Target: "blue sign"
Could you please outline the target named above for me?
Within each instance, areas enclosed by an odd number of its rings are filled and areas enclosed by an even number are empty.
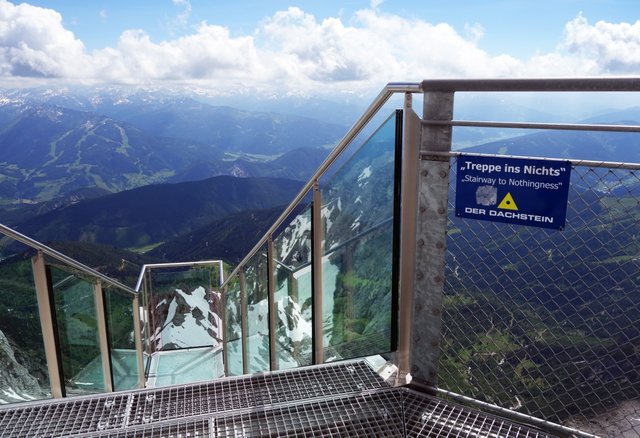
[[[461,154],[458,158],[455,208],[456,216],[460,217],[563,230],[565,225],[567,201],[570,182],[571,163],[567,161],[560,161],[479,156]]]

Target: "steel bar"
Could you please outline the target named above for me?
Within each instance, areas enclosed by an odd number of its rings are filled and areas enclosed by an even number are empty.
[[[411,335],[411,321],[413,306],[412,296],[414,289],[415,253],[415,245],[418,185],[418,167],[421,132],[420,119],[412,108],[412,97],[411,93],[406,93],[404,108],[404,130],[403,139],[404,145],[402,165],[401,224],[400,264],[399,309],[398,324],[399,322],[397,359],[398,373],[398,384],[403,384],[405,376],[410,372],[409,358]]]
[[[96,314],[96,320],[98,340],[105,392],[113,392],[113,379],[110,356],[108,332],[107,327],[107,321],[104,294],[101,282],[98,279],[93,286],[93,297]]]
[[[224,372],[225,376],[229,376],[229,368],[228,339],[226,327],[226,307],[228,303],[228,295],[225,291],[221,291],[221,301],[224,315],[222,319],[221,317],[222,323],[221,331],[222,333],[222,352],[223,356]]]
[[[138,294],[134,296],[132,303],[133,311],[134,333],[134,338],[136,350],[136,363],[138,375],[138,388],[144,388],[146,384],[144,369],[143,344],[142,341],[142,331],[140,314],[141,310],[140,303],[140,296]]]
[[[242,363],[243,367],[243,373],[247,375],[249,371],[248,356],[248,333],[247,310],[246,282],[244,269],[241,269],[238,274],[239,275],[240,297],[241,328]],[[232,274],[229,278],[233,278]]]
[[[323,310],[323,264],[324,242],[324,229],[321,212],[322,202],[322,194],[317,180],[315,180],[313,186],[312,220],[311,218],[312,230],[312,298],[313,302],[312,327],[313,357],[314,364],[319,364],[324,362],[324,347]]]
[[[422,81],[421,86],[425,92],[437,91],[450,92],[635,92],[640,91],[640,78],[636,77],[589,77],[587,78],[546,78],[524,79],[432,79]]]
[[[32,248],[41,251],[43,253],[76,269],[87,275],[100,279],[105,283],[135,295],[136,291],[133,289],[77,261],[37,241],[14,230],[0,223],[0,233],[19,241]]]
[[[429,119],[421,122],[426,125],[441,126],[468,127],[508,128],[513,129],[528,129],[551,130],[591,131],[622,132],[640,132],[640,125],[593,124],[578,124],[556,123],[511,122],[485,121],[474,121],[460,120],[442,121]]]
[[[55,398],[60,398],[64,396],[63,380],[62,376],[60,352],[56,339],[56,332],[54,307],[53,300],[44,259],[43,251],[38,250],[37,254],[32,259],[32,266],[38,306],[39,316],[49,379],[52,396]]]
[[[142,284],[143,278],[147,270],[158,268],[178,267],[201,266],[214,265],[220,263],[221,267],[220,266],[221,279],[223,275],[222,260],[209,260],[207,261],[181,262],[169,263],[147,264],[143,265],[136,284],[135,289],[138,293]]]
[[[268,272],[267,277],[268,299],[268,322],[269,332],[268,336],[269,348],[269,356],[270,370],[278,370],[278,365],[276,347],[277,335],[277,331],[276,331],[278,315],[277,310],[277,304],[275,299],[276,281],[276,277],[274,259],[274,247],[272,238],[270,236],[267,242],[267,268]]]

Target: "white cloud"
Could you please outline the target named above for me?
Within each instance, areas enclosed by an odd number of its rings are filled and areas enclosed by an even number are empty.
[[[99,75],[112,81],[133,82],[148,82],[156,80],[225,79],[225,78],[249,80],[252,74],[258,73],[255,48],[251,37],[231,38],[227,29],[203,23],[195,34],[155,44],[147,34],[139,30],[131,30],[123,33],[116,48],[108,48],[95,52],[92,57]]]
[[[61,15],[53,10],[40,8],[23,3],[17,6],[4,0],[0,0],[0,77],[57,77],[70,78],[85,75],[88,65],[83,43],[70,32],[63,27]]]
[[[565,26],[565,39],[562,47],[580,59],[591,60],[597,64],[599,70],[604,73],[621,74],[640,73],[640,19],[633,24],[627,23],[611,23],[600,21],[591,26],[581,14]]]
[[[167,81],[197,83],[212,89],[251,88],[271,92],[299,92],[306,93],[339,91],[370,92],[391,81],[415,81],[436,77],[485,77],[572,76],[640,73],[640,21],[634,24],[601,22],[591,25],[580,15],[566,25],[564,38],[554,52],[537,55],[529,59],[519,59],[508,54],[492,56],[480,47],[484,30],[481,24],[468,25],[462,34],[446,23],[433,24],[423,20],[382,13],[377,8],[381,2],[373,0],[371,9],[358,11],[351,17],[336,17],[320,20],[298,8],[293,7],[265,19],[251,35],[233,36],[226,27],[202,23],[185,36],[154,42],[143,30],[126,30],[115,46],[87,53],[81,41],[62,25],[62,17],[55,11],[23,4],[17,6],[5,0],[0,0],[0,81],[9,84],[15,78],[64,78],[74,80],[146,84]],[[185,13],[192,12],[189,0],[173,0],[174,4],[185,7]]]
[[[290,8],[286,11],[279,12],[263,23],[256,37],[271,53],[271,61],[279,66],[292,83],[305,89],[323,88],[328,89],[350,88],[359,91],[377,87],[389,81],[408,80],[420,80],[427,77],[450,76],[493,76],[509,74],[518,61],[507,56],[492,58],[476,46],[476,42],[460,36],[449,24],[434,25],[420,20],[408,20],[398,16],[381,14],[372,10],[358,11],[348,26],[341,19],[331,18],[319,22],[312,16],[297,8]]]

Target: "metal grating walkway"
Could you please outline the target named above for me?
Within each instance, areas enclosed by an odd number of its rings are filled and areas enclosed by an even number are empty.
[[[205,383],[46,402],[38,402],[0,409],[0,436],[5,437],[159,437],[174,438],[191,437],[288,436],[310,436],[459,437],[548,437],[544,433],[466,408],[451,404],[405,388],[391,388],[363,361],[358,361],[218,380]]]

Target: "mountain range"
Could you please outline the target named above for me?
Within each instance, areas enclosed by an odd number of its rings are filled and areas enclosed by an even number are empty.
[[[0,92],[0,206],[11,207],[44,202],[71,195],[79,190],[96,187],[112,193],[155,183],[191,181],[219,175],[254,176],[273,176],[300,179],[306,179],[327,154],[330,146],[336,142],[346,130],[344,126],[298,116],[242,110],[206,104],[183,96],[166,96],[158,93],[103,90],[88,94],[42,90],[11,90]]]
[[[240,178],[229,176],[219,176],[204,180],[184,183],[151,185],[84,201],[31,218],[17,225],[18,231],[42,241],[86,241],[114,245],[122,248],[152,245],[198,229],[230,214],[245,210],[262,209],[285,204],[297,194],[302,185],[299,181],[271,178]]]
[[[165,262],[170,261],[212,260],[221,259],[233,264],[238,263],[249,251],[275,221],[282,211],[285,205],[267,209],[247,210],[225,216],[193,231],[179,236],[148,251],[146,255],[157,258]]]

